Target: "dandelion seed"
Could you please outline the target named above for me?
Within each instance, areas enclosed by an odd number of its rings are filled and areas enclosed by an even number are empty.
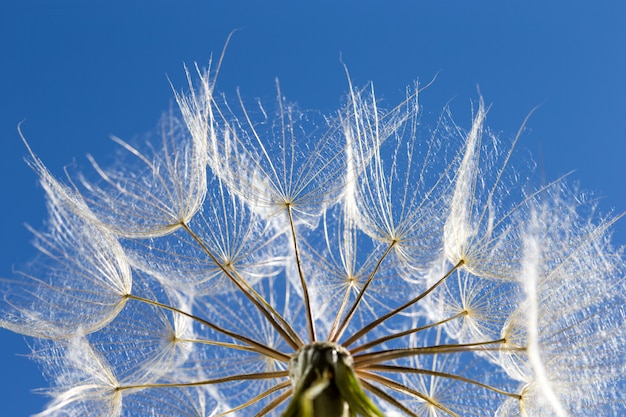
[[[51,402],[40,416],[297,416],[302,417],[395,416],[512,416],[621,415],[624,411],[626,319],[624,261],[620,250],[611,248],[608,229],[617,218],[597,218],[591,205],[566,188],[562,179],[535,190],[512,173],[516,140],[501,153],[501,142],[485,129],[486,109],[481,98],[469,131],[454,123],[448,108],[431,126],[419,112],[417,85],[399,105],[384,111],[371,85],[359,91],[350,84],[346,103],[335,116],[303,111],[285,99],[278,86],[275,106],[259,102],[250,107],[240,93],[234,102],[215,91],[216,71],[197,69],[198,81],[187,72],[191,92],[175,94],[181,114],[165,117],[159,146],[148,145],[148,151],[117,140],[130,153],[129,166],[101,167],[90,158],[100,178],[94,182],[81,176],[72,188],[57,181],[34,155],[32,164],[47,194],[50,217],[48,232],[35,232],[37,246],[48,259],[41,273],[26,273],[23,282],[6,282],[0,326],[42,340],[34,353],[52,379]]]
[[[102,179],[97,183],[81,178],[90,205],[100,221],[118,235],[124,237],[153,237],[168,234],[187,223],[202,206],[207,190],[206,167],[207,150],[205,141],[196,140],[178,120],[169,115],[164,115],[160,124],[161,148],[150,148],[150,153],[143,153],[129,144],[118,138],[113,139],[137,161],[112,169],[102,169],[91,156],[89,158],[93,166]]]
[[[94,222],[95,217],[82,198],[73,190],[59,183],[47,170],[36,156],[31,152],[33,167],[40,176],[40,181],[46,193],[48,210],[50,218],[47,232],[34,232],[35,238],[34,246],[42,253],[38,261],[40,272],[23,273],[22,281],[4,282],[2,312],[0,323],[3,327],[31,336],[54,339],[71,337],[77,334],[93,332],[108,324],[124,307],[132,286],[131,268],[123,248],[112,233]]]
[[[122,411],[122,395],[118,390],[119,384],[109,365],[100,354],[95,351],[83,337],[78,336],[65,342],[57,343],[53,346],[35,353],[35,357],[46,365],[58,388],[53,388],[50,393],[54,399],[48,406],[46,410],[36,415],[41,417],[54,416],[77,416],[81,415],[110,416],[120,416]]]
[[[566,203],[570,192],[566,189],[557,189],[543,205],[543,209],[531,218],[525,251],[525,270],[522,278],[527,297],[510,317],[502,332],[505,337],[511,336],[511,344],[527,344],[527,355],[505,358],[504,369],[522,383],[519,402],[505,406],[502,415],[551,415],[560,416],[575,415],[582,410],[598,415],[617,415],[621,400],[625,369],[623,343],[626,333],[624,310],[624,265],[620,254],[609,245],[607,229],[614,220],[595,225],[569,209]],[[568,246],[567,256],[557,257],[550,251]]]

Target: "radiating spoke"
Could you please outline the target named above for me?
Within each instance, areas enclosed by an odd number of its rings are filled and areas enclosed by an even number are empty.
[[[142,302],[171,311],[178,313],[198,322],[220,333],[245,343],[253,348],[255,352],[259,353],[282,362],[289,362],[290,356],[235,332],[230,331],[220,326],[210,322],[204,319],[171,306],[152,300],[133,295],[127,295],[128,298]]]
[[[282,390],[289,387],[292,383],[289,381],[285,381],[270,388],[246,402],[225,412],[216,415],[213,417],[222,417],[224,416],[251,406],[275,392]]]
[[[260,294],[252,289],[245,280],[234,275],[232,271],[225,267],[209,249],[198,235],[189,228],[189,226],[183,223],[182,226],[191,237],[200,245],[203,250],[211,259],[254,305],[267,319],[270,323],[283,338],[292,348],[297,349],[304,344],[289,324]],[[276,321],[280,321],[280,324]]]
[[[438,326],[442,325],[448,322],[458,318],[466,315],[468,313],[464,311],[453,316],[439,322],[430,324],[425,326],[418,327],[401,332],[392,334],[384,337],[378,338],[369,342],[354,348],[348,349],[352,355],[370,348],[389,341],[422,331]]]
[[[279,406],[293,395],[293,388],[290,388],[282,394],[277,397],[269,403],[261,410],[254,417],[262,417],[266,415],[273,410]]]
[[[384,401],[399,409],[409,416],[414,417],[421,417],[393,397],[381,389],[363,379],[360,382],[364,388],[383,400]]]
[[[316,337],[314,324],[312,315],[311,306],[307,285],[302,268],[301,261],[293,216],[292,212],[293,208],[290,204],[287,207],[287,212],[289,220],[297,267],[303,293],[303,297],[305,306],[305,311],[310,341],[311,343],[316,341]]]
[[[336,343],[341,337],[355,313],[357,308],[365,293],[365,292],[372,281],[380,266],[384,260],[388,255],[396,244],[396,241],[392,241],[384,253],[379,260],[363,286],[360,291],[350,310],[349,311],[341,324],[334,333],[329,334],[329,341]]]
[[[401,374],[420,374],[455,380],[478,386],[497,393],[519,400],[522,398],[521,395],[509,392],[480,382],[470,378],[444,372],[439,372],[430,370],[399,366],[389,365],[382,365],[378,364],[376,365],[370,365],[359,368],[362,370],[384,372],[393,372]]]
[[[218,378],[188,382],[174,383],[155,383],[123,385],[117,388],[120,391],[137,389],[160,388],[179,388],[199,386],[214,385],[237,381],[245,381],[283,378],[288,377],[288,371],[267,372],[250,374],[241,374]]]
[[[374,328],[383,322],[401,312],[412,305],[418,302],[425,297],[452,275],[452,273],[462,266],[465,261],[461,260],[437,282],[418,296],[399,307],[375,320],[362,328],[342,343],[346,347],[350,345],[373,329]]]
[[[358,370],[360,371],[357,372],[360,377],[374,381],[383,385],[395,391],[403,393],[424,401],[438,409],[454,417],[459,417],[459,415],[443,405],[439,402],[420,392],[390,379],[373,373]]]
[[[449,344],[421,347],[394,349],[380,351],[376,352],[357,355],[354,356],[355,367],[358,368],[373,364],[376,364],[397,359],[419,355],[446,354],[464,352],[499,350],[516,351],[522,349],[518,348],[505,348],[497,346],[505,343],[507,339],[498,339],[500,340],[462,344]]]

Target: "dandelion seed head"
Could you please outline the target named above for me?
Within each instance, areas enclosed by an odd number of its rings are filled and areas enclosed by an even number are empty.
[[[486,127],[487,107],[480,97],[468,129],[456,124],[448,107],[432,122],[421,110],[425,90],[415,83],[400,104],[386,108],[371,84],[359,90],[348,79],[348,93],[338,113],[327,115],[302,109],[285,98],[277,81],[275,100],[249,102],[241,91],[232,98],[215,90],[221,59],[207,69],[185,69],[190,91],[174,93],[181,114],[168,113],[159,126],[156,141],[135,145],[116,139],[128,156],[105,168],[89,157],[98,176],[94,181],[83,174],[63,185],[33,154],[31,162],[47,195],[50,219],[46,230],[34,233],[44,266],[4,285],[0,326],[43,340],[34,354],[51,378],[50,402],[42,416],[92,415],[211,416],[237,415],[324,416],[513,416],[618,415],[623,411],[626,327],[624,263],[621,250],[610,243],[610,226],[619,218],[598,216],[594,204],[560,179],[536,188],[517,167],[517,143],[527,120],[509,145]]]

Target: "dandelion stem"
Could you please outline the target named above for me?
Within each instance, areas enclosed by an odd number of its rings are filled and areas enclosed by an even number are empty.
[[[402,337],[435,327],[441,325],[458,318],[467,315],[467,311],[462,311],[462,312],[441,321],[424,326],[414,328],[404,331],[379,338],[349,350],[351,354],[354,354],[366,350],[370,348],[388,341]]]
[[[438,377],[451,379],[475,385],[503,395],[519,400],[521,399],[521,395],[508,392],[480,382],[473,379],[453,374],[422,369],[400,366],[378,364],[374,365],[369,365],[358,369],[361,370],[367,370],[383,372],[395,372],[403,374],[408,374],[408,373],[428,375]]]
[[[197,234],[191,230],[187,224],[181,222],[181,225],[190,236],[200,245],[203,250],[211,259],[224,273],[242,292],[266,318],[269,322],[292,348],[296,350],[304,344],[292,328],[276,310],[242,278],[234,271],[230,270],[223,265],[204,243]],[[276,321],[280,321],[280,324]]]
[[[464,260],[461,260],[438,281],[425,291],[416,297],[399,307],[375,320],[362,328],[341,344],[346,347],[350,345],[377,326],[383,322],[404,310],[414,304],[418,302],[430,293],[452,275],[452,273],[464,264]]]
[[[370,274],[367,280],[361,289],[357,297],[348,313],[339,327],[333,335],[332,330],[328,339],[330,342],[337,343],[337,342],[344,332],[355,313],[357,308],[361,301],[366,290],[372,281],[381,264],[388,255],[398,241],[393,240],[388,247],[384,253],[378,261],[376,265]]]
[[[152,300],[130,294],[126,298],[142,302],[171,311],[175,312],[190,318],[218,332],[245,343],[252,347],[252,350],[258,353],[282,362],[287,362],[290,360],[290,356],[237,333],[230,331],[199,317],[174,307]]]
[[[134,389],[165,388],[179,387],[177,388],[220,384],[223,383],[237,381],[242,381],[266,379],[275,379],[288,377],[288,370],[283,371],[267,372],[248,374],[241,374],[218,378],[184,383],[151,383],[135,385],[126,385],[118,387],[117,390],[120,391]]]
[[[293,214],[292,212],[293,208],[291,204],[287,202],[287,211],[293,242],[295,254],[296,262],[303,292],[303,297],[305,305],[305,310],[308,330],[311,343],[316,341],[316,338],[309,296],[306,282],[302,268],[300,255],[299,252],[295,227],[293,219]]]
[[[428,354],[441,354],[490,350],[489,345],[505,344],[506,339],[499,339],[490,341],[462,344],[449,344],[430,346],[409,348],[393,349],[358,355],[353,356],[355,368],[360,368],[372,364],[377,364],[383,362],[412,356]],[[503,350],[521,350],[518,348],[511,349],[506,348]],[[501,351],[503,348],[494,348]]]
[[[367,371],[357,370],[358,375],[362,378],[368,379],[379,383],[395,391],[404,393],[420,399],[430,404],[438,409],[455,417],[459,417],[459,415],[428,396],[420,392],[383,376],[368,372]]]

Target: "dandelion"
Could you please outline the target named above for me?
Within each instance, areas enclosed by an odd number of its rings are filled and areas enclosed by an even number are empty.
[[[41,416],[95,415],[212,416],[240,415],[321,416],[516,416],[619,415],[624,412],[626,315],[624,263],[620,249],[611,247],[609,228],[617,218],[598,218],[591,203],[566,187],[563,179],[535,189],[514,166],[515,141],[507,147],[485,127],[487,108],[480,98],[468,130],[455,123],[447,107],[431,126],[421,112],[422,88],[408,88],[405,100],[388,111],[376,98],[372,84],[359,90],[350,83],[344,106],[334,115],[303,111],[284,98],[277,83],[277,103],[248,103],[239,92],[234,101],[215,91],[216,70],[187,71],[190,91],[175,93],[181,116],[168,113],[161,122],[157,142],[143,148],[115,138],[131,157],[104,169],[90,157],[98,179],[82,175],[68,186],[56,180],[33,154],[31,159],[47,194],[51,220],[48,232],[35,232],[36,244],[46,259],[39,274],[27,273],[22,281],[7,281],[0,325],[39,340],[33,355],[49,373],[51,401]]]

